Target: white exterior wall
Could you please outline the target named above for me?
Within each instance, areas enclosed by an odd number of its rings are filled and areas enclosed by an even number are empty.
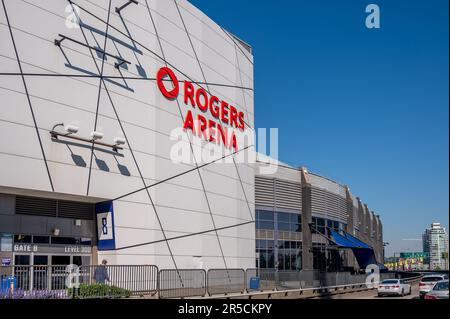
[[[0,144],[0,190],[6,187],[30,194],[39,191],[48,192],[48,196],[59,194],[76,195],[87,201],[91,198],[114,199],[192,169],[195,165],[173,163],[170,159],[170,148],[177,142],[169,139],[171,131],[183,125],[176,101],[164,99],[153,80],[127,79],[127,87],[121,78],[106,80],[99,93],[100,78],[96,77],[79,77],[98,72],[96,65],[101,68],[102,59],[94,51],[95,62],[88,48],[66,40],[61,45],[70,65],[54,41],[60,33],[84,43],[83,29],[89,46],[104,46],[106,24],[98,19],[108,20],[109,0],[77,0],[73,2],[91,13],[81,10],[82,29],[66,27],[68,0],[4,0],[10,26],[7,21],[4,9],[0,6]],[[178,268],[221,268],[226,267],[254,268],[255,258],[255,228],[253,223],[236,226],[254,220],[254,168],[247,164],[237,164],[239,177],[234,164],[212,164],[158,185],[114,201],[116,248],[162,240],[162,242],[126,249],[99,253],[99,258],[107,258],[111,264],[155,264],[162,268],[171,268],[175,266],[169,252],[170,248]],[[164,57],[181,81],[187,78],[200,82],[206,82],[253,88],[253,67],[251,54],[241,48],[215,23],[185,0],[178,0],[179,13],[174,0],[140,0],[138,5],[131,4],[122,11],[125,25],[113,9],[124,4],[125,0],[112,0],[106,51],[131,62],[127,69],[120,69],[124,77],[141,78],[143,69],[147,78],[155,78],[157,70],[167,64],[159,57]],[[56,123],[73,124],[80,128],[77,136],[88,137],[94,128],[98,105],[97,131],[104,132],[104,142],[112,143],[114,137],[126,137],[128,141],[121,156],[95,149],[92,164],[90,143],[65,144],[51,141],[49,132]],[[210,91],[245,113],[247,123],[253,128],[253,90],[210,85]],[[119,71],[114,66],[115,58],[106,57],[103,76],[120,77]],[[195,113],[199,110],[184,104],[181,89],[179,99],[183,117],[189,108]],[[24,75],[22,79],[10,32],[11,28]],[[198,64],[179,12],[183,19],[202,68]],[[163,240],[188,235],[181,239]],[[160,219],[165,237],[156,217]],[[156,34],[160,36],[162,52]],[[224,230],[213,229],[235,226]],[[149,9],[157,30],[153,26]],[[247,144],[238,146],[242,150]],[[49,76],[57,74],[69,76]]]

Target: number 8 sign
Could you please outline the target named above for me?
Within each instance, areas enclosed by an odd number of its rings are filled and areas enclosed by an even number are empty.
[[[114,223],[113,206],[112,202],[108,202],[104,203],[96,204],[97,231],[98,239],[98,250],[106,250],[115,249]]]

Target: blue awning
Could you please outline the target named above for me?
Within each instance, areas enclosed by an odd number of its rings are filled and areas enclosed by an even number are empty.
[[[349,240],[345,237],[340,234],[336,231],[332,229],[330,229],[330,232],[331,238],[337,246],[344,248],[356,248],[357,246],[353,242]]]
[[[365,269],[368,265],[378,265],[378,263],[376,260],[375,254],[373,250],[374,249],[362,248],[353,248],[352,250],[357,261],[361,269]]]
[[[352,242],[358,247],[363,248],[371,249],[373,248],[369,245],[360,240],[353,236],[347,233],[345,233],[346,238],[350,240]]]
[[[372,264],[378,265],[373,248],[369,245],[360,240],[353,236],[345,232],[343,236],[335,230],[329,229],[330,238],[329,239],[336,245],[340,248],[350,248],[353,252],[356,259],[361,269],[363,269]]]

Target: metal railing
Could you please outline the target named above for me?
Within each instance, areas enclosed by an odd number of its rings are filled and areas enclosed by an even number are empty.
[[[204,269],[185,269],[181,270],[171,269],[163,269],[159,271],[159,298],[174,298],[197,297],[206,296],[207,279],[206,272]]]
[[[207,273],[207,288],[209,295],[219,294],[238,293],[242,293],[246,291],[246,275],[244,269],[209,269]]]
[[[213,296],[233,294],[248,294],[262,292],[274,292],[305,291],[325,289],[332,287],[362,287],[366,285],[367,274],[351,274],[347,272],[321,272],[316,270],[286,271],[278,271],[274,269],[210,269],[206,271],[202,269],[159,269],[153,265],[74,266],[59,266],[51,265],[45,266],[35,265],[33,266],[0,266],[0,298],[121,298],[125,297],[150,295],[161,298],[183,298]],[[381,273],[379,280],[394,278],[404,278],[413,281],[418,279],[417,274]]]
[[[267,290],[273,290],[276,288],[275,275],[275,269],[262,269],[255,268],[251,269],[247,269],[246,272],[246,279],[247,291],[251,291],[260,290],[258,291]],[[256,288],[252,288],[250,282],[253,278],[257,278],[259,281],[259,287]]]
[[[30,266],[0,266],[0,298],[108,298],[129,297],[135,295],[155,294],[158,290],[158,269],[155,265],[136,266],[132,265],[118,266],[81,266],[34,265]]]

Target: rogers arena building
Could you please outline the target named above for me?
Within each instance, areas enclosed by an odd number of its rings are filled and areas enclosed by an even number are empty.
[[[304,269],[338,270],[361,267],[361,255],[368,256],[371,263],[383,260],[381,220],[345,187],[326,178],[280,163],[266,165],[263,158],[256,164],[246,161],[254,156],[253,59],[251,47],[216,24],[186,0],[39,0],[1,0],[0,13],[0,250],[2,265],[54,264],[96,264],[104,258],[111,264],[154,264],[161,268],[255,268],[275,268],[286,271]]]
[[[222,28],[185,0],[75,0],[4,0],[0,7],[0,144],[0,215],[1,257],[4,264],[95,264],[105,258],[110,264],[154,264],[162,268],[251,268],[255,263],[254,188],[254,166],[240,162],[216,163],[215,159],[247,152],[251,143],[238,137],[253,129],[253,57],[249,46]],[[180,149],[192,157],[190,161],[174,161]],[[202,152],[206,149],[210,159],[202,162]]]

